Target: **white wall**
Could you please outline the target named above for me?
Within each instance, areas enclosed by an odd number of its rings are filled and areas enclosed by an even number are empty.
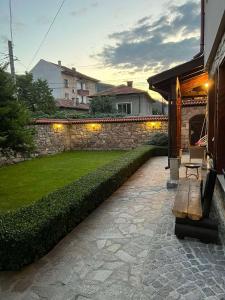
[[[60,68],[55,65],[44,60],[40,60],[34,67],[30,72],[33,74],[33,79],[36,80],[38,79],[47,80],[49,86],[52,90],[52,93],[55,99],[56,98],[60,99],[64,98],[64,83],[61,75],[61,71]]]
[[[225,9],[225,0],[205,0],[205,65],[207,64],[209,56],[212,50],[213,44],[222,19]]]

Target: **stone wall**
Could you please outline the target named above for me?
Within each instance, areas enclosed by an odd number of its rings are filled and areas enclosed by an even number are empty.
[[[189,121],[192,117],[196,115],[201,114],[205,115],[206,110],[206,106],[204,105],[198,106],[200,105],[195,105],[197,106],[183,106],[182,109],[182,115],[181,134],[181,148],[185,151],[187,151],[189,147]]]
[[[53,124],[39,124],[34,126],[36,132],[35,136],[36,152],[37,155],[42,155],[53,154],[61,152],[68,150],[70,150],[70,144],[69,125],[64,125],[59,123],[57,127]]]
[[[161,126],[154,128],[147,122],[130,122],[128,123],[105,123],[93,125],[91,124],[80,124],[72,125],[70,130],[71,140],[71,149],[91,149],[98,150],[105,149],[103,150],[122,149],[130,149],[147,142],[149,139],[150,135],[156,132],[167,132],[167,122],[161,122]]]
[[[63,123],[58,120],[57,122],[53,120],[39,120],[37,125],[35,126],[37,130],[37,141],[38,149],[40,154],[45,154],[61,152],[67,150],[75,150],[79,149],[94,150],[131,149],[147,142],[152,134],[156,132],[167,132],[168,124],[167,117],[138,117],[134,118],[105,119],[80,120],[68,121]]]
[[[104,119],[60,120],[40,119],[35,121],[34,127],[36,132],[35,136],[36,150],[33,156],[39,156],[58,153],[70,150],[78,150],[82,149],[89,150],[97,150],[132,149],[147,142],[152,134],[156,132],[168,132],[168,118],[165,116],[154,116],[152,117],[134,117],[111,119]],[[0,165],[14,163],[24,160],[25,159],[19,156],[17,157],[12,157],[8,159],[0,157]]]

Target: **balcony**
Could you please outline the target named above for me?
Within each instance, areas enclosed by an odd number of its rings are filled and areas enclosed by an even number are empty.
[[[83,96],[89,96],[89,90],[82,89],[78,89],[77,91],[78,95]]]

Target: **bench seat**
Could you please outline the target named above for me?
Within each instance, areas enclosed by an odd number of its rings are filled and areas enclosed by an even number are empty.
[[[185,178],[185,179],[180,180],[175,198],[174,206],[173,207],[172,211],[174,215],[178,218],[188,218],[192,220],[200,220],[202,217],[201,195],[200,182],[200,181]]]
[[[215,170],[212,169],[211,168],[207,174],[206,179],[202,182],[197,180],[189,179],[184,179],[180,180],[175,199],[174,204],[172,211],[176,218],[175,225],[175,234],[179,239],[183,239],[185,237],[190,237],[199,239],[205,243],[217,243],[219,239],[218,238],[218,225],[217,221],[213,220],[209,217],[211,205],[216,178],[217,174]]]

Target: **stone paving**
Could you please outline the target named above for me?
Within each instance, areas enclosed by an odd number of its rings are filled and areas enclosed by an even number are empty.
[[[127,182],[55,247],[50,253],[35,263],[18,272],[0,272],[0,300],[33,300],[43,299],[62,300],[129,300],[166,299],[170,300],[225,299],[225,257],[224,248],[220,245],[206,245],[194,240],[185,240],[179,241],[174,235],[174,218],[171,212],[175,191],[166,191],[166,181],[169,173],[164,168],[167,163],[167,158],[160,157],[151,159],[130,178]]]

